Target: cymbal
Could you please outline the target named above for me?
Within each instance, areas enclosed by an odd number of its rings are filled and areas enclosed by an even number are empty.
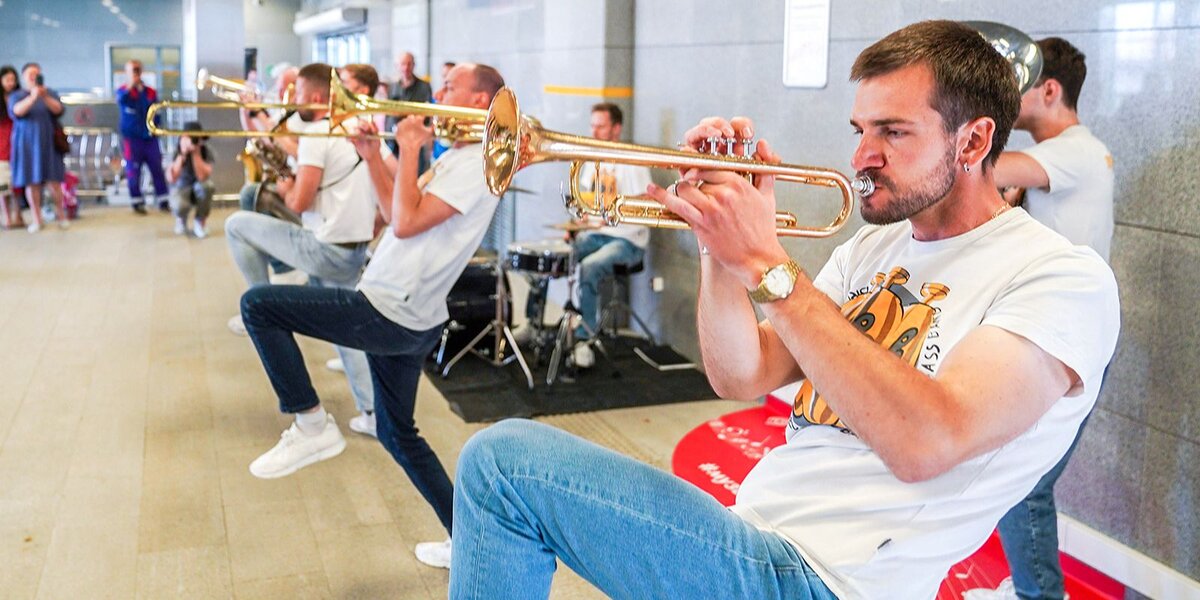
[[[574,232],[592,230],[601,228],[600,226],[585,222],[569,221],[567,222],[545,225],[545,227],[569,232]]]

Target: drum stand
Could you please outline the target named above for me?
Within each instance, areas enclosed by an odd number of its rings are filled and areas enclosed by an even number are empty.
[[[494,367],[503,367],[515,360],[519,363],[527,381],[528,388],[533,391],[534,385],[532,373],[514,337],[506,316],[509,294],[506,283],[506,271],[497,265],[496,292],[496,310],[494,319],[445,365],[441,374],[443,378],[448,377],[451,368],[468,353],[473,353],[486,360]],[[489,333],[493,333],[494,341],[490,357],[474,348]],[[505,358],[506,345],[511,345],[513,353]]]
[[[607,353],[594,331],[584,321],[581,314],[575,306],[573,300],[573,292],[576,279],[576,270],[577,262],[573,251],[567,277],[568,288],[567,301],[564,305],[562,314],[556,326],[557,332],[546,380],[547,385],[552,385],[557,378],[559,365],[564,362],[564,352],[570,352],[574,346],[574,328],[572,324],[578,316],[580,324],[588,334],[589,338],[600,352],[607,359]]]

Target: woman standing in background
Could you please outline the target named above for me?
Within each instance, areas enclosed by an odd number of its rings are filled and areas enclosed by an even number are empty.
[[[4,227],[25,227],[21,215],[21,210],[18,189],[12,187],[10,162],[13,121],[8,111],[7,102],[10,95],[21,88],[16,68],[10,65],[4,65],[0,70],[0,202],[2,206]]]
[[[23,89],[15,91],[7,99],[7,110],[14,120],[11,155],[12,180],[15,186],[26,188],[33,219],[27,230],[34,234],[42,228],[42,220],[40,208],[43,184],[48,185],[56,201],[54,206],[59,226],[65,229],[69,224],[62,210],[63,198],[62,183],[65,172],[63,157],[54,147],[54,119],[63,113],[63,107],[56,92],[44,86],[41,75],[40,66],[36,63],[28,63],[22,67],[21,75],[29,91]]]

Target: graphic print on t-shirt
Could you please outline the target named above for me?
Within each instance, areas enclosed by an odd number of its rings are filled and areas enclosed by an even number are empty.
[[[933,364],[918,366],[922,358],[935,361],[940,358],[940,347],[926,347],[925,342],[936,322],[939,310],[931,304],[946,298],[950,291],[948,286],[935,282],[926,282],[920,286],[921,297],[914,296],[904,285],[909,281],[909,272],[902,267],[893,267],[887,275],[881,272],[876,274],[870,287],[855,294],[842,306],[841,312],[859,331],[912,365],[932,376]],[[798,429],[812,425],[829,425],[850,432],[850,429],[828,405],[807,378],[803,383],[794,401],[791,428]]]

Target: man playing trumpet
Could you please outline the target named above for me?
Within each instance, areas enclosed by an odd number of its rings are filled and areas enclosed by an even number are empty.
[[[774,184],[768,176],[752,183],[730,171],[689,172],[669,191],[650,185],[649,193],[692,226],[701,248],[698,329],[707,375],[720,396],[752,399],[792,381],[806,381],[789,422],[787,444],[771,451],[748,475],[731,510],[677,477],[528,420],[503,422],[474,436],[460,454],[450,595],[456,598],[546,598],[557,557],[612,597],[932,598],[947,570],[982,544],[999,520],[1063,455],[1092,404],[1117,338],[1119,312],[1114,275],[1092,250],[1072,245],[1019,210],[1009,210],[995,187],[994,169],[1021,103],[1010,65],[975,31],[958,23],[931,20],[899,30],[861,52],[850,75],[859,84],[850,122],[860,139],[851,164],[878,187],[862,201],[861,214],[869,224],[840,247],[813,278],[791,260],[776,236]],[[710,118],[687,132],[686,145],[701,151],[707,138],[750,138],[754,125],[749,119]],[[758,144],[757,159],[778,162],[769,145]]]

